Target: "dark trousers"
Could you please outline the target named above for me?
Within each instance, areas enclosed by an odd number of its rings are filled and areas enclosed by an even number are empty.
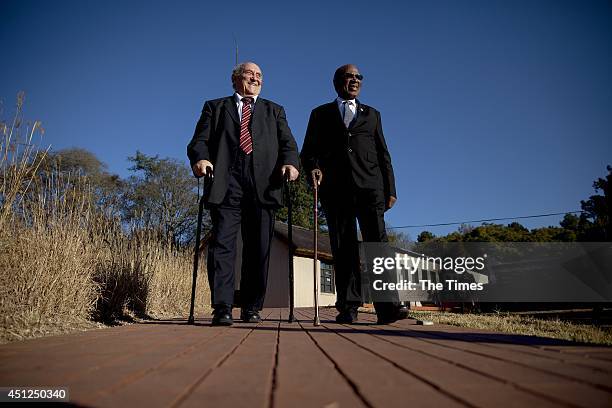
[[[270,247],[274,222],[274,213],[272,209],[260,206],[256,196],[252,166],[252,156],[239,152],[231,169],[228,190],[222,203],[210,208],[213,238],[208,251],[208,278],[211,291],[211,303],[215,308],[232,306],[234,301],[235,275],[236,241],[239,228],[241,229],[243,245],[240,290],[242,307],[246,309],[262,310],[267,284]]]
[[[345,194],[338,194],[333,197],[322,197],[322,203],[327,219],[335,270],[335,280],[337,296],[336,307],[337,311],[345,311],[362,305],[363,301],[361,290],[361,272],[356,222],[358,220],[363,242],[387,242],[388,240],[384,223],[385,199],[383,192],[379,190],[360,190],[356,189]],[[377,314],[382,315],[393,313],[394,308],[399,307],[399,299],[391,302],[375,302],[374,304]]]
[[[341,311],[362,305],[360,266],[356,221],[358,221],[362,236],[363,242],[387,242],[387,236],[384,221],[385,202],[383,192],[379,190],[357,190],[329,197],[322,197],[322,204],[327,220],[329,230],[331,247],[334,260],[336,289],[337,295],[336,308]]]

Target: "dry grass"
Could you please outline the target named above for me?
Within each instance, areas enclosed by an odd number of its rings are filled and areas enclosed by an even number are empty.
[[[505,313],[485,314],[463,314],[443,312],[432,312],[410,311],[410,317],[422,320],[430,320],[435,323],[495,331],[514,334],[552,338],[584,343],[612,345],[612,333],[595,326],[569,323],[557,319],[553,320],[541,319],[528,316]]]
[[[38,150],[32,142],[34,135],[41,129],[39,123],[23,127],[20,117],[23,99],[18,100],[17,116],[10,124],[0,123],[1,142],[0,149],[0,342],[4,342],[75,330],[99,327],[92,321],[111,323],[131,314],[141,317],[184,316],[188,315],[191,290],[192,256],[190,252],[173,249],[162,241],[156,231],[131,228],[126,229],[119,220],[111,218],[93,204],[93,199],[86,179],[69,176],[37,173],[46,152]],[[208,287],[203,270],[200,274],[196,310],[200,312],[207,310],[209,300]]]

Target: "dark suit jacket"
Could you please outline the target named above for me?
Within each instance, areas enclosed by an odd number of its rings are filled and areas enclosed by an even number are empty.
[[[280,166],[288,164],[298,167],[298,156],[296,143],[287,124],[286,115],[283,107],[268,100],[258,97],[253,109],[250,127],[253,144],[252,155],[255,185],[258,199],[262,205],[276,207],[282,204],[282,177],[280,173]],[[239,146],[240,124],[235,98],[232,96],[209,101],[205,103],[193,137],[187,148],[188,157],[192,166],[200,160],[208,160],[214,165],[214,179],[207,192],[207,204],[221,204],[227,192],[230,169],[234,162]]]
[[[352,186],[362,189],[383,190],[385,199],[396,195],[394,175],[391,160],[383,134],[380,114],[376,109],[357,102],[357,114],[347,130],[344,124],[336,101],[319,106],[312,111],[308,125],[301,156],[302,163],[308,175],[313,168],[319,168],[324,173],[320,189],[322,199],[336,199],[350,193]]]

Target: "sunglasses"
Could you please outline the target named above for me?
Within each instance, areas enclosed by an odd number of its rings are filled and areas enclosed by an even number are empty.
[[[347,79],[356,79],[360,81],[364,79],[363,75],[359,74],[349,73],[344,73],[344,78]]]

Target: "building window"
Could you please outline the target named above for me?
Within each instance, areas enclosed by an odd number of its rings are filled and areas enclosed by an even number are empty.
[[[321,293],[329,293],[334,294],[334,275],[333,266],[324,262],[320,262],[321,277],[320,281],[321,285]]]

